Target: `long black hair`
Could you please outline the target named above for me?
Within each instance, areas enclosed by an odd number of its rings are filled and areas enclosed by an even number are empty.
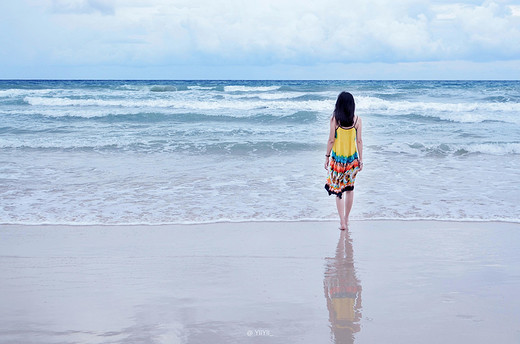
[[[338,96],[335,107],[334,114],[336,121],[340,126],[347,127],[354,125],[355,102],[353,97],[351,93],[347,92],[341,92]]]

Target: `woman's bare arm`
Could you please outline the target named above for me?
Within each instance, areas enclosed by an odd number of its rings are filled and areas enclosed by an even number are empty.
[[[362,170],[363,166],[363,149],[362,130],[362,120],[359,116],[356,125],[356,140],[359,158],[360,166],[360,170]]]
[[[329,159],[330,154],[335,141],[336,123],[335,117],[333,114],[330,121],[330,128],[329,137],[327,143],[326,158],[325,165],[325,169],[328,169]]]

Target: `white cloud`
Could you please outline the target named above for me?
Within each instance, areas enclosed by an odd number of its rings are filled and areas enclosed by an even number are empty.
[[[138,66],[178,64],[205,65],[266,65],[279,64],[314,65],[330,63],[356,63],[461,60],[486,61],[516,59],[520,56],[520,45],[511,42],[520,42],[520,7],[507,0],[499,1],[465,1],[461,2],[414,0],[352,0],[347,3],[337,0],[308,1],[302,0],[262,0],[254,1],[232,0],[25,0],[16,5],[18,12],[10,14],[29,20],[24,7],[30,6],[34,26],[40,29],[32,39],[26,35],[16,40],[20,27],[2,27],[15,36],[6,40],[7,45],[24,44],[35,44],[30,55],[15,46],[24,58],[62,65],[115,65]],[[1,62],[8,62],[8,55]]]
[[[512,59],[520,57],[520,45],[511,43],[520,41],[520,18],[516,18],[507,10],[509,6],[491,1],[487,1],[480,5],[471,5],[451,4],[432,7],[442,16],[450,16],[452,20],[438,22],[440,20],[432,21],[431,31],[442,39],[443,52],[446,56],[454,58],[462,58],[474,60]]]
[[[52,10],[57,13],[86,13],[99,12],[103,14],[112,15],[114,14],[113,0],[52,0]]]
[[[508,6],[511,12],[511,15],[514,16],[520,17],[520,5],[511,5],[509,6]]]

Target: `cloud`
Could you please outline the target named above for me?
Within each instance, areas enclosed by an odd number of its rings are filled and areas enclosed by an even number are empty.
[[[110,42],[111,57],[145,62],[151,59],[156,61],[174,59],[179,62],[203,58],[236,63],[253,62],[268,64],[273,62],[310,63],[316,62],[416,61],[450,59],[500,59],[512,57],[520,53],[520,45],[512,45],[511,42],[520,41],[519,20],[516,7],[504,2],[485,2],[481,4],[417,1],[402,1],[390,3],[380,0],[351,0],[347,6],[343,1],[325,0],[320,2],[267,0],[248,2],[235,0],[193,1],[118,1],[110,2],[78,0],[74,1],[54,0],[52,10],[70,14],[100,12],[105,14],[112,13],[114,17],[71,18],[71,23],[61,18],[62,25],[97,33],[93,36],[106,36],[105,40],[99,38],[91,48]],[[128,41],[140,41],[135,47]]]
[[[511,5],[509,6],[508,6],[511,12],[511,15],[514,16],[520,17],[520,5]]]
[[[520,45],[510,43],[520,41],[520,18],[510,11],[511,6],[490,1],[481,5],[449,4],[433,7],[437,17],[432,21],[431,31],[442,40],[442,48],[443,56],[454,58],[463,58],[478,61],[499,59],[512,59],[520,57]]]
[[[8,64],[20,59],[41,63],[61,65],[119,65],[140,67],[154,65],[222,65],[263,66],[288,64],[305,66],[341,63],[398,63],[440,61],[478,61],[517,60],[520,55],[520,45],[511,42],[520,42],[520,7],[509,0],[485,1],[462,0],[458,2],[449,1],[403,0],[396,1],[378,0],[352,0],[347,3],[337,0],[306,1],[302,0],[262,0],[254,1],[232,0],[20,0],[1,16],[11,15],[19,18],[10,26],[0,24],[0,28],[11,36],[2,42],[16,54],[5,55],[0,62]],[[38,29],[31,35],[21,33],[29,22]],[[21,49],[25,43],[30,48]]]
[[[89,13],[98,12],[107,15],[114,15],[115,13],[113,5],[113,1],[109,0],[52,0],[52,11],[56,13],[74,13],[85,14]]]

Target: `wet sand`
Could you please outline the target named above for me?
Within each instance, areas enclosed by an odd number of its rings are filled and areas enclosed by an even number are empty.
[[[138,226],[35,226],[1,225],[0,233],[0,343],[352,343],[520,343],[520,224],[417,221],[355,221],[348,232],[338,230],[336,222],[296,222],[228,223],[197,225]]]

